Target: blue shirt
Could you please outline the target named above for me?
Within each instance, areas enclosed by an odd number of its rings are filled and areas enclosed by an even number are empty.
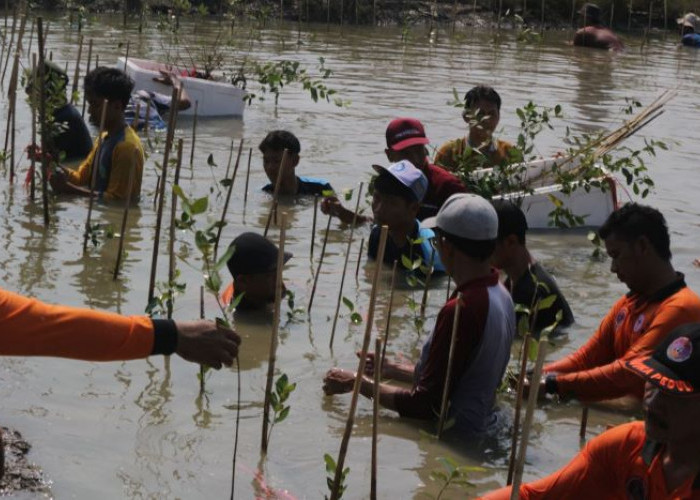
[[[308,195],[313,196],[315,195],[322,196],[324,191],[333,191],[332,186],[325,179],[306,177],[297,177],[298,185],[298,189],[296,195]],[[264,191],[273,195],[274,192],[274,185],[270,183],[261,188]]]
[[[408,238],[413,241],[420,240],[412,244],[407,240],[405,244],[401,247],[397,246],[393,239],[388,237],[384,257],[384,263],[393,265],[393,262],[397,260],[401,263],[404,255],[413,262],[419,257],[423,260],[423,265],[427,267],[433,258],[433,273],[444,273],[445,269],[443,264],[440,259],[439,252],[433,248],[432,242],[435,237],[434,233],[431,229],[421,228],[418,220],[416,220],[413,232]],[[379,225],[374,225],[369,236],[368,249],[368,256],[373,259],[377,257],[381,228]]]
[[[125,110],[125,121],[131,126],[136,116],[136,109],[138,106],[139,112],[139,117],[137,130],[142,130],[146,121],[146,113],[148,109],[148,117],[149,129],[159,130],[163,130],[168,127],[161,116],[169,111],[171,106],[172,97],[160,93],[143,91],[133,93]],[[148,104],[150,101],[150,108]]]
[[[54,111],[54,124],[58,125],[55,136],[51,137],[51,145],[54,154],[59,155],[61,152],[65,154],[64,160],[66,161],[86,158],[91,151],[93,144],[90,134],[84,121],[80,113],[72,104],[68,103]]]
[[[682,45],[686,46],[695,47],[700,47],[700,34],[696,33],[690,33],[683,36],[681,41]]]

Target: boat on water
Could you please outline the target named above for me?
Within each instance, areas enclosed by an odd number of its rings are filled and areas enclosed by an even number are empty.
[[[116,67],[126,72],[135,81],[135,90],[142,90],[170,95],[171,87],[155,81],[154,77],[161,77],[160,71],[173,72],[178,75],[192,103],[197,102],[197,116],[219,117],[223,116],[242,117],[245,109],[245,91],[227,82],[195,77],[192,69],[179,65],[161,63],[154,61],[129,57],[127,61],[124,57],[119,57],[117,62]],[[184,115],[194,115],[194,105],[188,109],[178,112]]]
[[[583,227],[600,227],[612,212],[618,208],[617,180],[603,167],[599,166],[601,175],[595,179],[601,187],[592,186],[587,190],[581,187],[567,193],[563,185],[551,181],[550,175],[553,166],[558,166],[561,171],[574,171],[579,165],[578,161],[564,158],[551,158],[528,162],[525,170],[518,166],[510,166],[515,171],[520,172],[522,185],[528,188],[492,196],[496,199],[508,199],[518,204],[525,214],[530,229],[553,229],[551,213],[559,202],[574,215],[585,218]],[[474,172],[476,176],[490,175],[494,169],[481,169]]]

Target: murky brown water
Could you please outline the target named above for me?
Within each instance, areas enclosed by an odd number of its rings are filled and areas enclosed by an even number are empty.
[[[371,163],[384,162],[384,128],[391,118],[406,114],[422,119],[435,146],[464,132],[459,111],[446,104],[454,86],[462,93],[476,83],[494,84],[503,98],[502,137],[514,137],[519,123],[513,110],[530,100],[547,105],[562,104],[567,118],[554,133],[541,134],[537,147],[544,156],[560,149],[565,123],[577,130],[616,125],[626,96],[648,103],[663,90],[678,86],[680,91],[663,116],[643,131],[648,136],[678,142],[649,163],[658,189],[648,201],[665,212],[671,229],[675,264],[693,288],[700,289],[700,271],[690,264],[700,253],[700,206],[694,201],[700,182],[696,159],[700,152],[698,51],[677,50],[672,39],[656,39],[642,52],[634,39],[622,56],[566,46],[566,33],[550,33],[541,45],[522,45],[506,32],[498,42],[487,32],[430,33],[422,27],[411,29],[403,43],[399,28],[302,27],[290,25],[280,29],[236,28],[233,46],[224,52],[267,59],[292,58],[313,66],[320,55],[335,73],[330,85],[353,103],[348,109],[313,103],[299,89],[285,89],[276,111],[270,98],[247,109],[244,122],[221,119],[199,121],[194,170],[185,169],[183,188],[193,195],[204,195],[222,175],[231,139],[245,138],[254,149],[268,129],[287,128],[299,135],[303,146],[299,172],[328,178],[337,189],[351,188],[369,176]],[[223,498],[229,495],[236,387],[235,372],[225,370],[211,375],[207,401],[198,399],[197,367],[174,359],[168,368],[161,358],[128,363],[94,364],[61,360],[1,358],[0,365],[1,423],[19,429],[34,446],[30,458],[43,467],[57,498]],[[132,213],[122,280],[112,283],[111,272],[118,243],[114,239],[82,258],[80,241],[87,203],[62,200],[54,204],[54,223],[44,232],[40,207],[32,205],[20,183],[10,186],[5,182],[0,189],[3,216],[0,220],[0,286],[49,301],[100,308],[127,314],[142,314],[145,305],[155,214],[149,201]],[[340,320],[334,353],[327,348],[347,236],[334,225],[312,315],[302,314],[283,325],[277,367],[299,386],[292,396],[290,418],[275,427],[265,468],[267,483],[302,498],[320,498],[326,490],[323,453],[337,454],[350,397],[323,398],[320,379],[330,366],[354,368],[364,326],[350,326],[346,315]],[[440,489],[428,476],[440,456],[450,455],[460,463],[485,466],[469,496],[504,483],[507,464],[507,436],[478,450],[460,451],[422,436],[416,426],[384,410],[380,419],[379,486],[380,498],[426,498]],[[555,274],[579,322],[547,357],[555,359],[580,346],[624,288],[608,273],[608,263],[592,262],[585,233],[547,232],[529,237],[532,252]],[[245,339],[241,353],[242,413],[237,489],[242,499],[254,497],[253,471],[258,468],[262,404],[269,341],[270,317],[237,318],[236,327]],[[579,404],[549,405],[537,410],[526,470],[528,480],[562,466],[578,449]],[[84,34],[93,38],[101,62],[113,64],[124,49],[118,45],[131,39],[131,55],[157,59],[179,56],[154,21],[140,37],[133,29],[123,33],[120,18],[92,19]],[[302,201],[286,207],[291,221],[286,243],[295,256],[285,270],[287,283],[303,308],[309,299],[314,265],[308,258],[313,203]],[[224,239],[263,226],[270,200],[257,190],[264,182],[260,156],[254,151],[250,199],[244,208],[242,177],[237,180]],[[416,333],[407,304],[408,290],[396,294],[390,351],[415,356],[446,296],[444,280],[431,294],[425,331]],[[371,403],[361,399],[347,463],[351,469],[346,499],[368,498],[370,462]],[[78,35],[59,19],[53,21],[48,44],[58,62],[74,61]],[[188,292],[177,301],[175,318],[188,319],[198,317],[199,271],[179,262]],[[180,42],[201,48],[214,38],[219,25],[184,22]],[[358,283],[349,275],[344,294],[366,311],[371,265],[361,270]],[[588,425],[592,435],[631,416],[593,409]],[[29,143],[28,110],[23,102],[19,104],[18,145]],[[155,187],[154,152],[145,171],[143,195],[149,200]],[[121,215],[117,209],[99,208],[95,221],[117,224]],[[178,252],[197,266],[189,236],[182,234]],[[384,325],[388,292],[381,291],[376,324]],[[218,218],[224,198],[215,188],[212,212]],[[178,131],[188,140],[192,121],[183,118]],[[160,280],[166,276],[165,235],[159,269]],[[219,165],[212,173],[205,160],[211,152]],[[365,231],[359,231],[352,257],[354,261]],[[499,403],[510,410],[513,399],[506,396]],[[214,300],[207,300],[207,311],[214,315]],[[455,491],[446,498],[464,497]]]

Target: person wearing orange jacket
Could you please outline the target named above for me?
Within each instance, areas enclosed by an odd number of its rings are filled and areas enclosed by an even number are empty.
[[[677,328],[658,346],[653,355],[626,361],[625,368],[632,375],[646,382],[644,400],[644,422],[634,422],[618,426],[589,441],[584,448],[568,465],[546,478],[519,487],[519,498],[523,500],[586,500],[590,499],[673,500],[700,500],[700,428],[697,424],[700,419],[700,323],[691,323]],[[481,500],[508,500],[511,496],[511,486],[482,496]]]
[[[626,362],[647,356],[662,342],[675,327],[690,322],[700,322],[700,298],[686,286],[683,275],[675,271],[671,263],[670,238],[664,216],[657,210],[648,206],[629,203],[611,214],[599,231],[611,260],[611,271],[631,290],[616,302],[604,318],[595,334],[578,350],[569,356],[544,367],[545,375],[539,386],[540,393],[556,394],[562,397],[573,397],[583,401],[596,401],[632,396],[641,400],[644,393],[643,381],[624,368]]]

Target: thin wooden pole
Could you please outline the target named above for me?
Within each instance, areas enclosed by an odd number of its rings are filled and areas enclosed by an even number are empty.
[[[124,72],[127,73],[128,71],[128,61],[130,53],[130,40],[127,40],[126,48],[125,53]],[[179,101],[179,98],[178,101],[177,101],[173,104],[172,105],[177,109]]]
[[[332,350],[337,323],[337,319],[339,315],[340,307],[342,300],[342,296],[344,285],[345,277],[347,270],[355,228],[357,220],[357,215],[359,211],[359,207],[364,183],[361,182],[358,191],[357,196],[356,207],[353,216],[352,224],[349,237],[347,244],[343,269],[341,277],[340,285],[335,312],[333,317],[333,321],[329,346]]]
[[[150,116],[151,104],[151,100],[149,99],[146,104],[146,109],[144,127],[144,136],[147,142],[149,139],[149,134]]]
[[[667,17],[668,11],[668,4],[667,0],[664,0],[664,30],[667,31],[668,29]]]
[[[28,61],[31,55],[32,44],[34,35],[35,27],[35,19],[32,19],[32,24],[31,24],[29,40],[28,44],[27,53],[26,51]]]
[[[315,194],[314,199],[314,206],[312,222],[311,240],[310,249],[310,259],[313,259],[313,256],[315,244],[315,240],[317,221],[318,208],[319,196]]]
[[[574,29],[575,29],[575,20],[576,4],[576,0],[572,0],[571,19],[571,28]]]
[[[175,279],[176,268],[175,251],[174,252],[176,237],[175,224],[175,220],[177,208],[177,195],[173,189],[171,196],[171,207],[169,230],[169,238],[168,251],[169,257],[168,286],[171,288]],[[173,181],[173,186],[179,186],[179,181],[182,162],[183,146],[183,139],[179,137],[177,148],[177,159]],[[168,319],[172,318],[172,297],[168,308]]]
[[[34,75],[32,86],[32,102],[31,109],[32,115],[31,138],[31,143],[32,147],[36,152],[37,132],[37,115],[38,95],[37,88],[38,84],[36,76],[37,74],[37,58],[35,52],[32,56],[32,75]],[[36,185],[36,155],[32,153],[30,161],[30,198],[32,202],[35,201]]]
[[[613,27],[614,19],[614,14],[615,4],[614,0],[611,3],[610,25],[611,29]]]
[[[241,138],[238,150],[237,156],[231,181],[228,187],[228,190],[219,226],[218,225],[216,239],[214,247],[214,253],[215,259],[218,254],[218,248],[223,227],[225,223],[227,213],[235,180],[239,166],[244,143],[244,139]]]
[[[268,433],[270,404],[273,382],[275,368],[281,305],[283,285],[283,272],[285,247],[286,225],[287,213],[283,212],[280,219],[280,233],[279,246],[277,258],[275,300],[273,318],[272,331],[270,345],[266,386],[264,402],[261,447],[262,454],[267,454],[268,448]]]
[[[269,230],[269,228],[274,216],[276,220],[276,215],[278,203],[279,192],[281,185],[281,183],[289,154],[289,152],[285,147],[283,153],[274,188],[272,204],[267,220],[264,232],[264,236],[266,237]]]
[[[190,167],[193,167],[194,156],[196,140],[196,133],[198,114],[198,100],[196,100],[195,103],[193,122],[192,133],[192,140],[190,154]],[[179,103],[175,104],[179,106]]]
[[[100,124],[98,139],[96,148],[91,167],[91,177],[89,198],[88,205],[88,209],[85,226],[85,231],[83,241],[83,255],[87,250],[88,239],[91,231],[91,219],[94,202],[94,192],[96,184],[98,165],[98,159],[100,155],[103,142],[103,136],[104,132],[107,109],[109,102],[106,98],[102,102]],[[42,139],[42,153],[44,150],[43,137]]]
[[[14,182],[15,172],[15,138],[16,130],[15,126],[16,122],[16,107],[17,87],[20,53],[18,49],[15,53],[10,79],[9,90],[9,98],[10,100],[8,114],[7,132],[9,132],[10,140],[10,183]],[[7,149],[7,133],[6,135],[5,151]]]
[[[462,300],[462,294],[460,291],[457,295],[452,328],[450,345],[448,357],[447,368],[443,390],[441,406],[439,417],[437,433],[438,439],[440,438],[444,429],[445,420],[447,415],[447,410],[449,398],[450,384],[450,380],[457,337],[458,333]]]
[[[231,166],[233,163],[233,153],[235,145],[235,140],[232,139],[231,142],[229,150],[229,154],[228,158],[226,171],[224,179],[228,179],[230,171]]]
[[[40,139],[42,155],[41,154],[42,177],[42,195],[44,222],[45,227],[48,227],[50,221],[49,217],[48,196],[48,165],[46,156],[42,153],[46,150],[48,144],[47,139],[46,109],[45,94],[45,73],[44,50],[43,25],[43,18],[37,17],[37,27],[39,50],[39,66],[38,64],[39,84],[39,107]]]
[[[544,27],[545,5],[545,0],[542,0],[541,5],[541,20],[540,29],[542,37],[544,36]]]
[[[170,112],[167,132],[162,167],[158,192],[158,201],[154,239],[148,293],[148,303],[150,304],[154,297],[155,283],[156,276],[161,225],[164,202],[164,197],[168,167],[176,123],[178,107],[174,105]],[[171,102],[177,103],[180,99],[182,86],[180,89],[173,88],[171,98]]]
[[[390,292],[387,313],[387,318],[385,326],[383,347],[379,361],[375,356],[375,364],[379,364],[383,368],[386,352],[386,348],[389,342],[389,335],[392,315],[396,273],[398,260],[395,260],[393,265]]]
[[[360,248],[358,254],[355,273],[355,278],[356,282],[358,280],[360,265],[361,264],[364,247],[365,238],[363,237],[361,241]]]
[[[516,403],[513,424],[513,432],[512,436],[507,481],[507,485],[513,484],[512,483],[515,466],[516,453],[518,446],[519,429],[521,412],[522,400],[524,389],[524,382],[526,375],[529,345],[531,338],[529,331],[524,335],[520,361],[521,362],[516,391]]]
[[[16,29],[17,17],[17,13],[18,7],[16,4],[13,13],[13,18],[11,28],[11,34],[9,43],[7,49],[7,54],[5,58],[5,62],[3,68],[2,75],[0,78],[0,82],[4,82],[6,74],[7,69],[11,55],[12,49],[14,45],[15,33]]]
[[[521,443],[518,452],[518,457],[516,464],[511,495],[511,500],[517,500],[519,497],[519,489],[521,484],[531,425],[535,407],[537,402],[538,396],[539,381],[541,377],[546,351],[547,341],[543,339],[539,341],[538,354],[532,378],[525,418],[523,425]]]
[[[252,154],[252,148],[253,147],[249,148],[249,153],[247,165],[246,178],[245,182],[244,201],[244,206],[247,204],[248,194],[249,183],[250,173]]]
[[[80,34],[79,38],[77,59],[76,59],[72,90],[70,100],[71,104],[76,104],[76,101],[78,89],[80,72],[80,64],[82,56],[83,45],[83,41],[84,37]]]
[[[434,261],[435,255],[435,249],[433,246],[431,253],[428,271],[427,276],[426,274],[425,284],[421,301],[420,316],[423,317],[425,316],[425,312],[427,305],[428,292],[431,279],[433,272]]]
[[[381,231],[378,253],[374,273],[366,323],[366,327],[357,371],[357,376],[355,378],[350,407],[338,457],[336,461],[336,468],[331,490],[331,500],[339,500],[340,494],[341,478],[350,438],[354,424],[354,420],[360,388],[364,372],[374,319],[374,311],[379,285],[379,277],[381,272],[388,234],[388,226],[382,226]]]
[[[92,55],[93,47],[93,39],[91,38],[88,42],[88,52],[87,59],[86,74],[88,74],[91,70]],[[81,115],[84,117],[86,105],[85,93],[83,91],[82,104],[82,108]]]
[[[628,25],[627,30],[630,31],[631,29],[632,14],[633,4],[633,0],[629,0],[628,9]]]
[[[382,341],[380,337],[375,338],[375,359],[373,385],[373,408],[372,431],[371,485],[370,496],[370,500],[376,500],[377,496],[377,471],[378,467],[377,446],[379,403],[379,391],[381,372],[380,366],[376,361],[379,357],[382,350]]]
[[[132,202],[132,192],[135,174],[136,162],[133,162],[129,175],[127,197],[126,195],[122,221],[121,226],[117,257],[113,274],[113,280],[117,280],[120,270],[121,261],[126,234],[129,209]],[[135,152],[133,153],[137,155],[141,153]]]
[[[320,256],[316,272],[314,276],[314,280],[309,301],[307,308],[307,313],[310,314],[310,313],[314,298],[321,269],[324,259],[329,232],[332,219],[332,215],[329,216],[326,228]]]
[[[580,427],[579,434],[580,439],[585,441],[586,437],[587,423],[588,419],[589,407],[587,406],[583,406],[582,411]]]
[[[446,301],[448,301],[450,297],[451,289],[451,276],[448,275],[448,278],[446,292]]]

